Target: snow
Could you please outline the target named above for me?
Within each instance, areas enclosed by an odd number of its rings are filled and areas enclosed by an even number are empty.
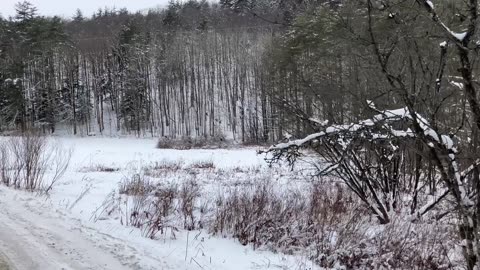
[[[328,125],[329,121],[327,120],[325,120],[323,121],[316,118],[309,118],[309,122],[310,121],[317,124],[321,126],[325,126]]]
[[[442,22],[439,22],[440,24],[444,29],[444,30],[448,32],[452,37],[461,42],[463,41],[467,34],[467,32],[463,32],[459,33],[453,31],[447,26]]]
[[[427,144],[430,148],[435,149],[439,147],[443,150],[448,152],[448,161],[453,171],[453,177],[459,192],[459,199],[466,210],[474,204],[469,197],[466,189],[465,176],[466,172],[460,172],[460,167],[456,159],[457,149],[454,142],[450,136],[442,134],[438,134],[430,125],[429,121],[419,114],[411,111],[406,107],[394,110],[387,110],[380,112],[371,119],[360,121],[359,124],[343,125],[334,125],[326,128],[324,132],[320,132],[312,134],[302,139],[292,141],[271,147],[268,152],[280,152],[293,146],[299,147],[304,145],[311,141],[330,134],[338,134],[341,132],[345,132],[349,133],[358,131],[377,124],[382,124],[383,128],[389,131],[392,136],[399,137],[415,136],[416,134],[409,130],[405,131],[401,130],[395,130],[388,125],[397,120],[408,120],[413,121],[419,127],[419,131],[427,140]],[[369,203],[378,216],[382,216],[380,212],[375,206],[375,203]],[[420,210],[420,213],[435,203],[435,199],[425,206],[425,208]],[[382,138],[382,134],[377,134],[370,132],[374,139]],[[345,142],[341,139],[337,142],[345,149],[346,147]],[[368,101],[367,102],[371,108],[376,108],[372,101]],[[336,169],[335,164],[331,164],[334,171]],[[357,136],[363,136],[361,133]],[[352,164],[353,169],[356,166]]]
[[[57,138],[53,139],[67,148],[74,148],[71,165],[63,179],[56,185],[48,197],[23,192],[0,186],[0,253],[5,255],[16,269],[181,269],[222,269],[231,270],[262,269],[317,269],[312,263],[301,256],[293,256],[277,254],[261,249],[255,250],[250,246],[243,246],[233,239],[228,237],[213,236],[204,230],[187,231],[181,230],[176,235],[175,239],[166,236],[156,240],[142,237],[139,230],[131,227],[123,226],[118,219],[109,218],[93,219],[94,215],[111,192],[117,188],[122,178],[142,166],[155,162],[183,162],[187,165],[206,160],[213,162],[218,170],[233,168],[257,168],[268,173],[269,167],[264,163],[263,156],[256,154],[256,149],[250,148],[227,150],[182,150],[155,149],[156,141],[148,139],[91,138]],[[207,192],[216,193],[224,183],[215,183],[214,179],[200,179]],[[100,172],[88,170],[99,165],[120,169],[113,172]]]
[[[323,131],[311,134],[302,139],[294,140],[285,143],[281,143],[273,146],[268,150],[271,151],[286,149],[293,146],[300,147],[308,143],[330,134],[333,134],[341,132],[356,132],[366,127],[370,127],[382,121],[393,121],[405,118],[411,118],[411,117],[407,108],[402,108],[394,110],[386,110],[376,115],[371,119],[368,119],[361,121],[357,124],[333,125],[328,127]],[[436,136],[436,133],[428,127],[428,122],[419,116],[417,116],[422,127],[428,132],[430,136]],[[405,131],[401,131],[390,129],[390,130],[394,136],[410,136],[415,135],[409,130]],[[372,101],[367,101],[367,104],[373,109],[376,107]],[[376,138],[382,138],[384,135],[372,134]]]
[[[3,81],[6,83],[13,83],[11,84],[16,85],[23,79],[18,78],[10,79],[12,78],[8,78]]]
[[[432,1],[428,0],[426,2],[433,11],[434,7],[434,3],[433,5]]]
[[[14,195],[8,188],[0,187],[0,197],[2,205],[0,223],[0,239],[3,244],[0,249],[14,264],[16,269],[130,269],[102,247],[101,244],[114,245],[114,241],[92,243],[83,236],[84,233],[89,233],[85,227],[75,225],[74,221],[64,222],[68,220],[60,216],[53,218],[58,213],[50,213],[47,208],[44,213],[37,206],[37,200],[23,194]],[[116,245],[120,246],[122,242],[116,241]]]
[[[315,133],[308,136],[303,139],[291,141],[286,143],[281,143],[274,146],[272,146],[271,150],[274,149],[282,149],[287,148],[292,146],[296,146],[299,147],[309,142],[322,137],[327,133],[324,132],[318,132],[320,133]]]
[[[448,136],[447,135],[443,135],[441,136],[442,142],[447,148],[448,149],[453,149],[454,145],[454,143],[452,139]]]
[[[376,108],[375,103],[371,100],[366,100],[367,104],[369,107],[370,108],[376,110]]]
[[[429,196],[431,197],[427,203],[413,214],[412,215],[412,220],[414,220],[421,216],[421,215],[438,202],[440,198],[442,198],[447,195],[450,191],[447,189],[437,193],[441,194],[440,195],[434,196]]]
[[[171,149],[156,149],[157,140],[153,139],[119,138],[103,138],[99,137],[77,138],[60,138],[56,140],[67,148],[73,147],[74,151],[73,161],[76,168],[100,164],[114,167],[131,166],[162,160],[181,160],[188,164],[198,161],[210,160],[218,167],[224,168],[235,167],[239,165],[247,167],[255,166],[263,163],[263,157],[257,155],[255,148],[224,150],[223,149],[213,150],[196,149],[187,151]]]
[[[457,40],[462,41],[463,41],[467,34],[467,32],[458,33],[454,32],[451,32],[451,33]]]
[[[454,81],[450,81],[450,84],[460,89],[461,90],[465,89],[464,88],[464,87],[463,83],[456,82]]]
[[[269,148],[269,152],[277,151],[287,149],[294,146],[299,147],[325,136],[342,132],[356,132],[379,123],[392,135],[396,137],[414,137],[416,134],[409,129],[406,131],[400,130],[396,130],[390,127],[389,123],[403,119],[415,121],[420,128],[424,136],[431,140],[427,144],[430,148],[435,148],[437,142],[451,152],[456,154],[457,150],[454,146],[453,140],[448,135],[439,135],[436,130],[432,129],[428,120],[419,114],[417,113],[411,114],[408,108],[399,108],[401,109],[389,110],[385,110],[380,112],[371,119],[362,120],[358,124],[340,125],[334,125],[326,127],[325,131],[314,133],[302,139],[292,140],[288,142],[275,145]],[[385,135],[369,132],[376,139],[383,138]],[[367,101],[367,103],[372,109],[376,108],[372,101]],[[339,141],[340,146],[345,142]]]

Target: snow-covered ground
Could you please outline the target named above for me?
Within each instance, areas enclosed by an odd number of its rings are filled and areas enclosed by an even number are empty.
[[[148,139],[86,138],[55,138],[63,147],[74,149],[70,166],[67,172],[48,197],[14,190],[0,185],[0,254],[4,253],[15,269],[192,269],[290,269],[295,270],[316,269],[312,263],[300,256],[289,256],[262,250],[255,250],[250,246],[243,246],[233,239],[214,236],[203,230],[188,231],[182,230],[176,234],[175,239],[169,237],[153,240],[141,236],[140,230],[122,225],[119,219],[106,217],[99,218],[98,213],[103,203],[112,191],[117,189],[120,182],[131,173],[156,162],[180,162],[186,166],[200,162],[212,162],[216,168],[207,175],[213,179],[199,179],[204,192],[214,194],[221,191],[219,187],[229,184],[215,182],[214,174],[233,168],[243,168],[248,171],[254,168],[268,174],[269,169],[262,156],[258,156],[254,148],[227,150],[192,150],[184,151],[159,149],[155,148],[156,141]],[[95,168],[112,168],[107,172]],[[290,186],[300,184],[291,181]],[[175,181],[175,179],[165,179],[165,181]]]

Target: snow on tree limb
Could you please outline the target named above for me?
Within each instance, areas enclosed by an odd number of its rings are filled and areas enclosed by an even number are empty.
[[[456,156],[458,151],[455,143],[450,136],[439,133],[435,128],[431,126],[428,120],[408,107],[392,110],[378,110],[370,100],[367,104],[377,113],[369,119],[363,120],[353,124],[322,126],[320,130],[301,139],[292,140],[272,146],[265,152],[273,155],[269,162],[275,162],[280,159],[286,160],[292,165],[298,157],[302,155],[300,148],[310,146],[325,159],[326,168],[319,170],[318,176],[333,175],[341,178],[366,204],[373,214],[377,216],[381,222],[389,222],[398,197],[387,183],[392,175],[385,175],[382,171],[390,166],[392,158],[404,156],[406,152],[398,152],[402,145],[411,145],[418,139],[427,147],[427,151],[432,155],[432,160],[437,166],[447,188],[434,196],[420,208],[412,207],[411,220],[415,221],[433,208],[449,195],[455,196],[465,210],[474,205],[466,188],[465,180],[477,166],[480,166],[480,160],[462,172]],[[400,130],[393,128],[398,125],[402,126],[407,130]],[[412,137],[416,140],[406,140]]]
[[[451,30],[441,19],[438,15],[436,11],[433,3],[429,0],[417,0],[418,3],[425,7],[426,11],[431,14],[432,18],[432,20],[440,26],[447,34],[450,39],[456,42],[458,46],[464,47],[462,43],[468,36],[468,38],[473,35],[472,31],[469,29],[468,31],[464,32],[456,32]]]
[[[382,122],[384,128],[386,128],[393,137],[413,137],[414,133],[409,129],[405,131],[401,130],[396,130],[390,127],[388,123],[396,122],[402,120],[412,120],[413,118],[407,107],[394,110],[390,110],[378,111],[379,113],[370,119],[363,120],[356,124],[337,125],[327,126],[324,131],[311,134],[302,139],[292,140],[272,146],[268,151],[282,150],[293,147],[300,147],[326,136],[333,135],[340,133],[346,133],[359,132],[366,128],[375,126]],[[416,114],[416,118],[423,131],[425,136],[429,137],[436,142],[445,145],[448,149],[453,149],[453,142],[447,135],[440,136],[430,127],[429,122],[418,114]],[[374,133],[370,133],[374,139],[377,138],[385,138],[380,134]],[[373,104],[369,102],[370,106],[374,108]]]

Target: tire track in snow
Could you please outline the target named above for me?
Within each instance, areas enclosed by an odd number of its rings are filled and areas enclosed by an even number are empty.
[[[24,201],[6,195],[4,190],[0,190],[0,250],[8,259],[16,270],[26,269],[31,270],[58,269],[67,270],[72,269],[84,270],[103,269],[108,270],[137,269],[133,260],[130,264],[119,261],[119,256],[115,256],[106,248],[109,244],[102,244],[101,248],[86,238],[81,229],[60,219],[49,218],[42,215],[26,206]]]

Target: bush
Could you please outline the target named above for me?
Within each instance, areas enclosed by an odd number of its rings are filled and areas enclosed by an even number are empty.
[[[215,164],[210,160],[204,160],[202,161],[196,161],[189,166],[190,169],[204,169],[202,170],[211,169],[211,170],[215,169]]]
[[[152,239],[156,238],[158,234],[164,234],[169,230],[174,238],[178,230],[170,220],[170,216],[174,211],[175,207],[174,202],[178,193],[178,187],[175,185],[153,185],[150,179],[143,175],[136,174],[123,180],[119,188],[119,193],[126,196],[123,203],[116,204],[112,203],[104,204],[111,209],[104,209],[103,212],[110,214],[116,212],[115,208],[118,208],[117,211],[122,212],[122,223],[128,226],[132,226],[141,229],[143,236]],[[123,223],[123,217],[125,217],[125,221]],[[111,200],[115,201],[114,196]]]
[[[231,235],[244,245],[251,245],[255,248],[265,247],[270,250],[287,254],[309,254],[309,259],[324,268],[347,269],[447,269],[450,265],[446,247],[454,246],[455,238],[452,233],[440,224],[433,225],[412,224],[405,215],[388,225],[380,225],[372,221],[368,211],[342,186],[322,183],[314,184],[308,191],[290,190],[280,193],[276,191],[273,184],[267,182],[255,185],[250,188],[233,189],[229,194],[218,196],[214,209],[214,218],[210,228],[213,234]]]
[[[109,166],[101,164],[91,164],[91,165],[84,167],[79,170],[81,172],[108,172],[106,173],[116,172],[120,170],[119,168],[111,166]]]
[[[154,177],[159,177],[164,175],[167,173],[173,173],[178,171],[182,169],[184,162],[183,160],[173,160],[175,161],[165,159],[154,163],[153,165],[144,167],[143,169],[143,173],[147,176]]]
[[[45,137],[33,132],[27,132],[21,137],[13,137],[0,145],[0,156],[2,159],[2,164],[0,167],[0,173],[1,181],[8,186],[12,186],[30,191],[36,191],[49,192],[53,186],[64,174],[69,165],[72,153],[55,144],[50,144]]]
[[[175,149],[179,150],[200,149],[208,149],[227,148],[231,145],[226,141],[224,137],[218,137],[212,138],[200,137],[196,138],[188,137],[183,137],[179,139],[175,139],[164,137],[159,140],[157,144],[157,148],[162,149]]]
[[[166,236],[170,232],[173,237],[181,226],[186,230],[204,229],[215,235],[236,238],[241,244],[285,254],[306,256],[320,267],[329,269],[448,269],[458,264],[449,257],[458,241],[458,237],[443,222],[419,223],[412,223],[408,213],[391,213],[392,223],[381,225],[364,205],[344,184],[328,180],[311,183],[303,183],[293,186],[272,181],[269,174],[264,174],[256,168],[245,170],[233,168],[215,172],[215,179],[210,179],[217,185],[223,185],[217,198],[212,198],[208,189],[202,190],[196,179],[204,179],[214,174],[208,171],[201,171],[193,174],[187,170],[173,171],[163,175],[164,179],[174,179],[176,184],[168,184],[163,181],[154,180],[144,175],[133,175],[122,182],[119,188],[122,195],[117,204],[123,224],[139,228],[145,237],[156,238],[160,235]],[[115,212],[110,208],[102,212],[110,214]],[[109,208],[113,204],[106,203]]]
[[[197,198],[200,196],[200,189],[197,183],[193,180],[189,180],[184,183],[180,191],[179,196],[180,211],[183,217],[183,223],[184,229],[188,230],[192,230],[196,229],[195,218],[194,212]]]
[[[131,196],[146,196],[150,194],[155,188],[148,178],[142,175],[138,174],[134,174],[133,176],[126,178],[120,183],[119,192],[121,194],[123,194]]]

